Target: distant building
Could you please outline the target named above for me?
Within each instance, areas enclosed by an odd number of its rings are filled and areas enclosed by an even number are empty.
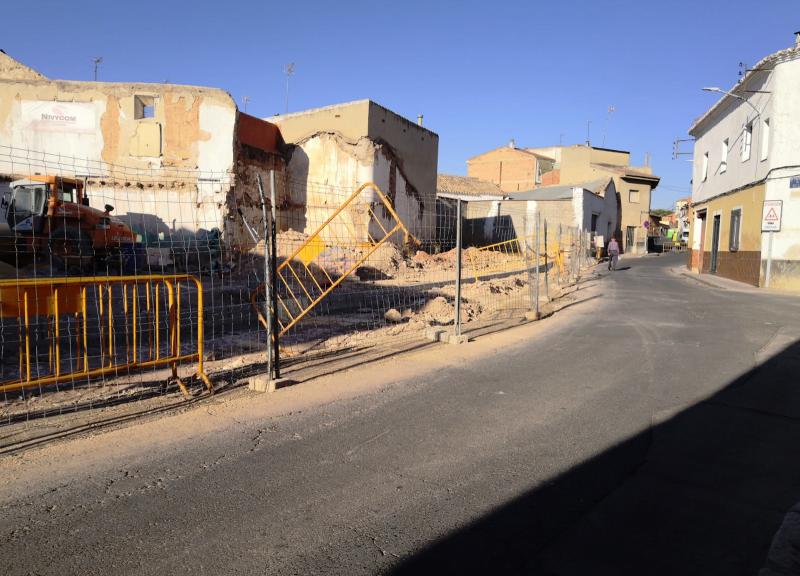
[[[619,212],[617,220],[618,227],[615,233],[619,240],[623,251],[627,253],[646,253],[646,240],[647,232],[642,223],[648,220],[651,208],[652,192],[657,186],[661,178],[652,174],[652,169],[648,166],[635,167],[630,165],[630,152],[583,145],[557,146],[529,149],[533,152],[548,155],[554,158],[555,164],[553,177],[554,183],[565,184],[572,184],[594,179],[610,177],[614,180],[616,190],[619,195]]]
[[[711,273],[756,285],[800,291],[800,151],[800,33],[794,46],[767,56],[757,64],[726,94],[691,125],[688,133],[695,138],[692,189],[690,255],[689,268],[696,272]],[[770,226],[780,231],[762,233],[762,215],[766,201]]]
[[[517,148],[513,141],[507,145],[476,156],[467,160],[467,172],[468,176],[494,183],[504,192],[516,192],[530,190],[539,185],[545,185],[555,183],[546,179],[546,175],[553,170],[554,160],[544,155],[538,154],[526,149]]]
[[[392,200],[395,210],[413,235],[424,241],[433,239],[435,235],[437,170],[438,160],[438,134],[369,100],[361,100],[272,117],[268,120],[277,124],[284,140],[290,147],[288,154],[289,189],[293,206],[299,207],[290,227],[307,232],[312,231],[326,219],[330,212],[361,184],[373,181]]]
[[[642,224],[649,218],[651,203],[651,194],[660,181],[648,166],[630,167],[630,152],[583,145],[522,148],[511,146],[496,149],[467,160],[468,175],[496,183],[506,192],[533,190],[540,187],[556,185],[578,185],[584,182],[612,177],[619,200],[619,207],[614,234],[620,238],[623,250],[629,253],[644,252],[646,248],[646,231]]]
[[[169,84],[51,80],[0,51],[0,179],[8,180],[34,172],[87,178],[90,203],[101,208],[108,202],[115,207],[114,215],[125,220],[144,237],[182,237],[216,229],[227,235],[227,245],[249,245],[253,243],[243,226],[239,208],[251,222],[261,221],[261,211],[254,175],[285,169],[276,126],[240,112],[230,95],[222,89]]]
[[[603,243],[607,242],[617,228],[617,216],[619,207],[616,186],[612,177],[607,177],[596,180],[568,185],[545,186],[529,191],[508,194],[511,200],[527,202],[528,226],[528,234],[532,233],[537,219],[541,222],[540,227],[546,222],[551,233],[560,229],[577,228],[603,238]]]

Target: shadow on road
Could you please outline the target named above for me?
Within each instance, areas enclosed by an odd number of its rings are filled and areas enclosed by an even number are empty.
[[[800,444],[800,343],[795,343],[770,360],[738,378],[715,395],[676,414],[523,495],[460,530],[449,534],[400,563],[392,574],[533,574],[618,575],[757,574],[765,560],[770,543],[786,512],[800,499],[800,460],[797,455]]]

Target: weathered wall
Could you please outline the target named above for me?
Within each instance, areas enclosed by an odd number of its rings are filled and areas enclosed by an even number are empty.
[[[412,234],[421,239],[433,239],[433,225],[427,223],[425,210],[418,192],[409,185],[404,173],[400,168],[393,150],[385,144],[377,144],[365,136],[353,143],[336,134],[321,133],[296,144],[287,166],[289,199],[293,210],[282,223],[282,227],[312,233],[363,183],[374,182],[390,200],[400,218]],[[327,229],[326,240],[367,242],[369,232],[375,237],[381,237],[379,227],[371,223],[367,210],[369,204],[378,200],[370,190],[365,190],[359,200],[353,203],[335,221],[335,226]],[[375,211],[384,226],[390,223],[381,209]],[[431,204],[430,211],[435,220],[435,205]],[[393,239],[399,242],[403,239],[398,236]]]
[[[310,208],[306,213],[296,208],[291,227],[303,230],[322,222],[316,209],[340,204],[350,192],[363,183],[373,181],[391,198],[405,224],[414,235],[423,240],[434,239],[436,212],[435,202],[438,159],[438,135],[368,100],[315,109],[272,118],[279,126],[283,139],[288,143],[297,145],[289,165],[293,202],[299,206],[307,202]],[[342,193],[332,195],[330,186]]]
[[[23,175],[30,172],[57,172],[64,175],[88,175],[92,177],[89,192],[91,205],[101,208],[106,202],[115,206],[115,215],[128,220],[142,233],[152,234],[168,230],[177,235],[224,227],[220,205],[224,205],[234,167],[234,132],[237,110],[230,96],[222,90],[175,85],[55,81],[45,80],[0,80],[0,173]],[[144,118],[142,103],[152,104],[152,115]]]

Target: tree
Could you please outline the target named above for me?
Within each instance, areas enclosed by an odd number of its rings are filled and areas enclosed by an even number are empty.
[[[670,215],[674,212],[673,211],[668,209],[654,209],[650,211],[651,215],[659,217],[662,217]]]

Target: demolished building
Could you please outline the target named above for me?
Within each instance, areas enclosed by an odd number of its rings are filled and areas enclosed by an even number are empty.
[[[225,235],[227,246],[246,247],[254,242],[243,224],[243,217],[253,222],[261,221],[261,207],[255,179],[258,173],[267,181],[268,170],[285,171],[279,132],[275,126],[263,120],[241,113],[228,92],[215,88],[170,84],[52,80],[0,51],[0,179],[7,181],[33,173],[85,178],[90,205],[101,208],[106,204],[114,205],[114,215],[128,223],[144,240],[183,241],[215,231]],[[284,190],[280,189],[277,196],[285,201]],[[281,187],[285,178],[277,178]]]
[[[438,135],[370,100],[361,100],[269,118],[278,126],[287,147],[287,192],[293,209],[285,226],[307,233],[315,229],[361,184],[373,182],[383,191],[412,235],[424,243],[435,237]],[[363,210],[358,208],[376,204],[374,192],[366,190],[347,216],[350,228],[346,233],[360,241],[369,241],[369,223],[360,217]]]

